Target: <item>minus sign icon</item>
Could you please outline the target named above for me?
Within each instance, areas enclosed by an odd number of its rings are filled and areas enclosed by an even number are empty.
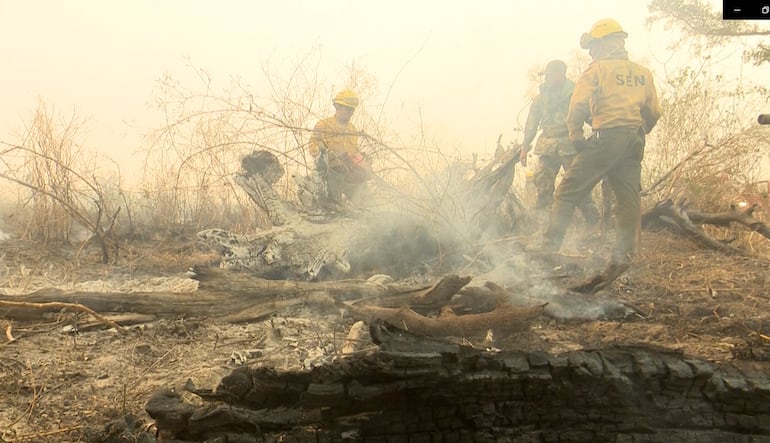
[[[733,11],[737,13],[741,12],[741,9],[739,8],[734,8],[734,9]]]

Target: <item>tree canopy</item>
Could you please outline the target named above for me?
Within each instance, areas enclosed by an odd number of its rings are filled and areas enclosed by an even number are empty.
[[[711,42],[721,44],[742,37],[755,37],[770,36],[770,25],[744,20],[723,20],[721,11],[714,8],[711,3],[705,0],[652,0],[648,6],[650,13],[648,20],[648,26],[659,21],[679,28],[686,36],[707,38]],[[746,42],[747,47],[744,51],[744,59],[758,65],[770,61],[770,45],[765,44],[758,38],[753,38]]]

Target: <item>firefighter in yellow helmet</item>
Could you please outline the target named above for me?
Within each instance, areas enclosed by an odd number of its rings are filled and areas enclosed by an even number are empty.
[[[636,251],[640,225],[640,193],[641,165],[645,144],[645,137],[655,126],[661,114],[651,71],[645,67],[629,60],[625,45],[627,34],[615,20],[604,19],[597,22],[580,39],[581,48],[588,50],[593,61],[577,81],[570,103],[567,118],[569,137],[578,153],[556,190],[549,223],[541,247],[545,252],[559,249],[575,208],[602,178],[606,178],[616,197],[615,241],[609,265],[627,265]],[[589,122],[594,133],[587,140],[583,137],[583,125]]]
[[[319,174],[325,179],[327,197],[334,202],[338,203],[342,201],[343,195],[352,201],[356,200],[371,175],[371,169],[358,147],[359,140],[358,131],[350,121],[355,109],[360,105],[360,99],[354,91],[346,88],[340,91],[332,101],[335,108],[335,114],[327,118],[321,120],[316,124],[310,139],[309,150],[316,161],[316,167]]]

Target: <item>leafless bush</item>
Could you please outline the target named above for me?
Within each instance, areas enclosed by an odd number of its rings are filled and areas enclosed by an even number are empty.
[[[266,226],[266,219],[233,182],[232,177],[240,168],[240,159],[252,150],[266,149],[277,155],[287,173],[275,187],[283,199],[294,200],[296,191],[292,174],[306,174],[312,167],[312,160],[306,149],[311,131],[317,120],[331,114],[331,98],[340,87],[351,87],[364,98],[354,117],[354,123],[361,132],[361,149],[371,160],[378,178],[373,184],[375,200],[384,205],[400,205],[406,210],[431,218],[437,215],[444,219],[452,218],[443,208],[449,199],[447,177],[439,180],[438,170],[448,171],[454,161],[435,147],[424,133],[415,137],[400,135],[388,130],[388,123],[382,112],[368,99],[376,89],[376,82],[365,71],[354,65],[348,66],[344,83],[326,82],[319,78],[315,54],[300,62],[286,79],[265,67],[266,88],[257,94],[242,79],[234,79],[224,88],[217,87],[213,78],[204,70],[193,68],[199,81],[197,88],[187,88],[168,76],[159,82],[157,106],[167,115],[166,125],[154,134],[147,151],[145,195],[158,198],[157,211],[150,217],[156,225],[165,226],[188,223],[200,228],[213,226],[246,230],[254,226]]]
[[[173,227],[183,223],[199,228],[213,225],[228,228],[265,225],[267,218],[256,209],[233,183],[232,177],[239,169],[240,158],[255,149],[267,149],[276,154],[282,161],[284,169],[291,173],[307,166],[303,150],[313,115],[311,110],[319,100],[319,94],[307,86],[311,74],[298,67],[288,84],[269,83],[272,90],[266,98],[261,98],[239,79],[234,79],[224,88],[218,90],[213,78],[205,70],[192,67],[199,81],[198,87],[187,88],[171,77],[165,77],[158,83],[157,106],[166,114],[166,124],[154,133],[146,154],[145,178],[143,186],[149,209],[153,206],[157,209],[149,215],[149,222],[160,227]],[[292,183],[285,176],[277,188],[287,196],[292,189]]]
[[[725,207],[746,184],[756,181],[761,172],[762,144],[767,145],[766,133],[752,128],[760,98],[755,87],[736,81],[728,81],[706,57],[700,66],[681,68],[659,82],[658,88],[664,113],[648,141],[643,174],[643,194],[657,201],[667,198],[686,198],[701,208],[717,210]]]
[[[111,254],[118,252],[118,242],[113,229],[121,207],[119,178],[113,179],[117,186],[110,190],[98,175],[98,158],[95,154],[86,152],[78,142],[79,133],[84,123],[74,114],[65,120],[41,101],[24,131],[20,144],[1,143],[7,147],[0,157],[0,177],[19,187],[20,220],[25,236],[47,243],[70,241],[76,226],[87,230],[98,243],[102,251],[102,261],[108,262]]]

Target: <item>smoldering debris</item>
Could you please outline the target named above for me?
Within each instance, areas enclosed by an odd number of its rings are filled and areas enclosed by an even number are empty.
[[[489,281],[509,289],[505,291],[506,301],[512,305],[524,307],[547,303],[544,314],[560,320],[602,320],[626,318],[636,313],[636,309],[622,301],[605,293],[589,294],[577,293],[556,285],[548,278],[554,276],[543,271],[542,267],[532,263],[528,257],[522,254],[515,254],[501,262],[491,271],[474,278],[466,287],[483,291],[488,289]]]

